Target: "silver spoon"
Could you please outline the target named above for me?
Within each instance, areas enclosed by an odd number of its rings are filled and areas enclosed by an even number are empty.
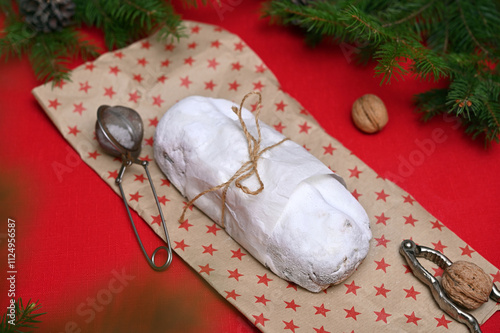
[[[98,142],[106,153],[116,157],[120,157],[122,161],[122,165],[115,182],[119,187],[131,224],[140,246],[150,266],[157,271],[165,270],[172,263],[172,251],[169,237],[164,218],[150,174],[147,167],[149,163],[146,161],[138,159],[141,151],[141,144],[143,137],[143,123],[139,114],[133,109],[121,106],[111,106],[103,105],[98,108],[96,126],[96,134]],[[136,228],[122,187],[122,177],[127,167],[134,163],[139,164],[143,166],[146,172],[160,215],[163,229],[165,234],[167,246],[160,246],[153,251],[151,258],[147,254]],[[162,249],[166,249],[168,256],[166,262],[161,266],[157,266],[154,261],[156,253]]]

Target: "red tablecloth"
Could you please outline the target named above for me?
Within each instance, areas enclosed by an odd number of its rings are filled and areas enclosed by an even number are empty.
[[[26,57],[0,64],[0,125],[2,136],[0,189],[2,196],[0,241],[2,268],[1,308],[8,304],[6,279],[7,269],[6,235],[8,218],[16,220],[16,296],[40,301],[46,314],[41,318],[40,332],[107,332],[113,331],[186,332],[258,332],[256,328],[210,287],[191,269],[176,256],[169,271],[159,273],[151,270],[144,259],[126,218],[122,202],[76,154],[59,133],[31,95],[31,90],[38,85],[28,61]],[[373,64],[364,67],[355,65],[354,46],[325,44],[312,49],[306,46],[300,33],[292,29],[269,25],[267,20],[260,18],[260,1],[223,1],[223,7],[177,8],[185,18],[218,25],[240,36],[264,61],[280,82],[283,89],[299,101],[325,129],[382,176],[391,178],[438,219],[494,265],[500,267],[497,225],[500,211],[498,199],[500,148],[497,144],[485,150],[481,141],[472,141],[452,118],[440,117],[424,125],[414,111],[412,96],[441,84],[410,79],[381,86],[379,78],[374,78]],[[353,101],[365,93],[374,93],[383,99],[389,111],[389,123],[383,131],[375,135],[364,135],[351,124],[350,111]],[[139,223],[139,231],[149,252],[161,242],[146,226]],[[500,314],[495,314],[482,328],[484,332],[499,332]],[[91,36],[102,45],[100,34],[91,30]],[[438,139],[432,134],[442,130],[444,134]],[[500,272],[494,278],[499,286]]]

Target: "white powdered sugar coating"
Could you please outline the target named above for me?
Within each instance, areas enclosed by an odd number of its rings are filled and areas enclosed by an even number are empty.
[[[343,180],[301,146],[289,140],[263,153],[258,162],[258,170],[265,187],[259,195],[246,194],[232,184],[227,192],[224,221],[226,232],[259,261],[280,277],[293,282],[310,291],[317,292],[346,279],[358,266],[367,255],[371,233],[367,214],[359,203],[344,186]],[[154,143],[155,160],[172,184],[189,200],[209,188],[226,182],[249,159],[247,141],[237,117],[230,107],[236,104],[226,100],[193,96],[182,100],[166,112],[157,126]],[[194,204],[217,223],[221,222],[221,190],[201,196]],[[283,140],[284,136],[261,121],[262,149]],[[257,138],[255,119],[250,111],[243,109],[242,116],[250,132]],[[255,176],[244,181],[244,185],[252,189],[259,187]]]
[[[112,124],[106,126],[111,135],[124,147],[128,149],[132,149],[135,143],[133,140],[132,136],[127,129],[124,128],[120,126]]]

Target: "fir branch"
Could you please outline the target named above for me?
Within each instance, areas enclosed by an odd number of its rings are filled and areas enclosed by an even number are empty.
[[[41,322],[38,318],[46,313],[40,313],[41,306],[38,301],[34,302],[30,299],[25,307],[21,298],[15,302],[15,307],[14,312],[15,314],[14,325],[10,324],[9,321],[14,320],[7,316],[7,313],[4,314],[0,323],[0,332],[7,333],[22,332],[21,329],[26,328],[36,328],[36,324]]]

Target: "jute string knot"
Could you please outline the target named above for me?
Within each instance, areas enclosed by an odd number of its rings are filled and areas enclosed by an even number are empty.
[[[200,193],[187,203],[184,207],[178,223],[183,223],[187,209],[192,206],[197,199],[208,193],[223,189],[221,197],[221,217],[220,222],[222,227],[225,228],[224,219],[225,211],[226,195],[230,185],[234,182],[235,186],[240,189],[245,193],[251,195],[257,195],[264,190],[264,185],[258,171],[258,161],[262,154],[288,140],[288,137],[282,140],[261,150],[261,141],[262,139],[259,120],[262,98],[260,92],[253,91],[245,95],[242,100],[239,108],[232,106],[232,110],[238,117],[242,129],[247,141],[249,160],[242,165],[229,180],[223,183],[206,190]],[[242,117],[242,110],[245,100],[251,95],[258,95],[258,100],[255,117],[255,123],[257,131],[257,139],[248,131],[247,126]],[[256,177],[259,185],[257,189],[252,190],[243,184],[243,181],[253,176]]]

